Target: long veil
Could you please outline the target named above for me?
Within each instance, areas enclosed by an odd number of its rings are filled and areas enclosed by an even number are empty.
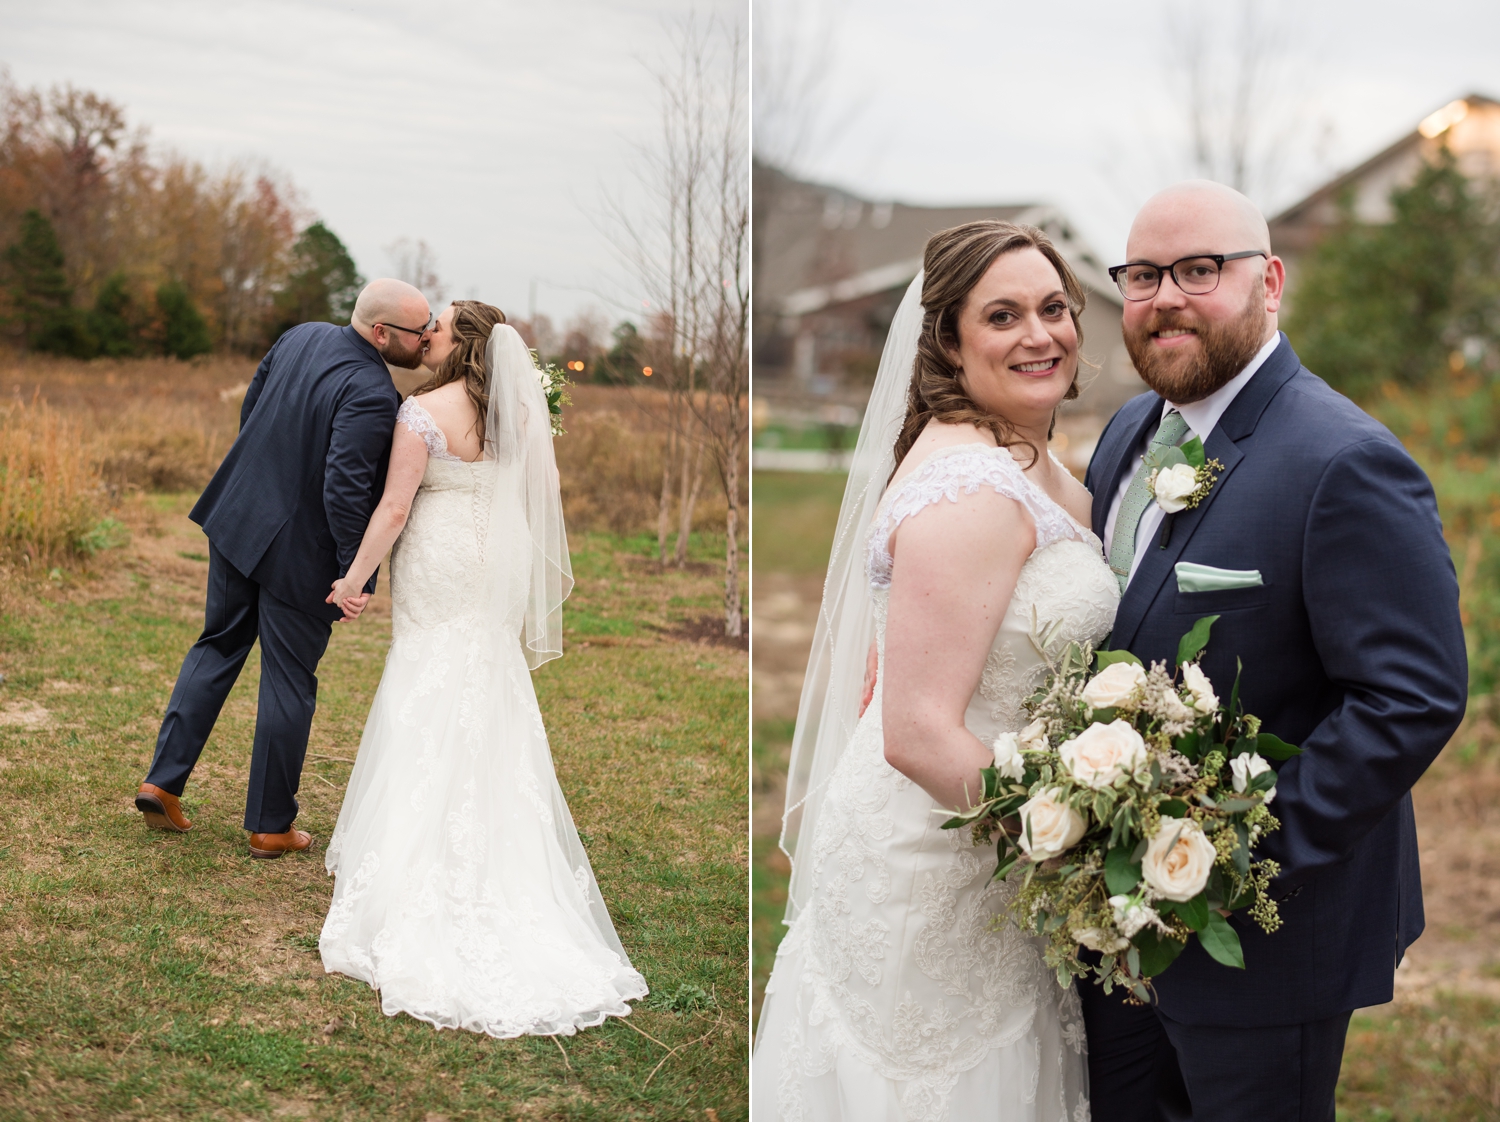
[[[514,328],[502,323],[493,328],[485,351],[489,380],[489,403],[486,421],[486,457],[497,462],[500,473],[490,514],[486,553],[497,587],[508,590],[498,598],[505,605],[524,595],[523,649],[530,670],[562,654],[562,605],[573,585],[548,408],[540,374],[524,341]],[[514,511],[517,486],[529,544],[529,567],[513,565],[519,554],[504,537],[516,534]],[[519,556],[526,555],[528,543],[522,541]],[[519,577],[521,588],[513,587]]]
[[[866,540],[879,502],[895,465],[893,450],[904,416],[924,311],[920,301],[923,273],[911,282],[891,324],[851,463],[802,692],[791,750],[781,847],[793,863],[785,922],[792,924],[808,898],[812,861],[798,862],[798,846],[811,843],[829,778],[853,735],[858,718],[867,653],[875,634],[873,606],[865,570]]]

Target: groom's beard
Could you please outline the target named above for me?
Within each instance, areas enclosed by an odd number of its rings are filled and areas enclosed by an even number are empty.
[[[1137,371],[1150,388],[1172,404],[1190,404],[1204,399],[1237,376],[1264,345],[1267,321],[1263,280],[1255,285],[1240,315],[1231,321],[1214,323],[1180,312],[1159,313],[1136,330],[1125,329],[1124,342]],[[1189,328],[1197,334],[1199,346],[1196,352],[1188,347],[1166,351],[1153,345],[1151,335],[1157,331]]]
[[[380,354],[392,366],[410,370],[420,366],[424,348],[420,341],[407,349],[400,337],[392,336]]]

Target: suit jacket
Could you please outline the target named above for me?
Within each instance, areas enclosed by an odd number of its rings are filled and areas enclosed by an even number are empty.
[[[1170,516],[1168,545],[1150,541],[1120,604],[1110,646],[1171,665],[1179,639],[1200,616],[1219,615],[1201,665],[1225,699],[1243,659],[1242,704],[1272,733],[1303,748],[1303,754],[1281,764],[1272,811],[1283,824],[1259,848],[1282,865],[1271,895],[1281,898],[1282,929],[1268,936],[1248,916],[1231,919],[1244,947],[1246,970],[1220,966],[1194,941],[1156,982],[1162,1013],[1185,1024],[1265,1026],[1305,1022],[1392,1000],[1394,968],[1424,925],[1411,788],[1456,730],[1467,704],[1467,664],[1455,573],[1428,478],[1389,431],[1304,368],[1286,337],[1240,392],[1205,442],[1206,455],[1224,463],[1217,483],[1197,508]],[[1160,420],[1163,398],[1148,392],[1123,405],[1101,435],[1085,481],[1095,498],[1093,527],[1101,536],[1111,498]],[[1178,591],[1173,566],[1180,561],[1261,573],[1264,586],[1192,593]]]
[[[342,617],[338,607],[324,602],[331,586],[350,567],[384,485],[399,398],[382,357],[351,327],[307,322],[283,333],[261,362],[244,399],[238,437],[190,514],[230,564],[279,598],[312,615],[332,621]],[[374,590],[373,575],[365,590]]]

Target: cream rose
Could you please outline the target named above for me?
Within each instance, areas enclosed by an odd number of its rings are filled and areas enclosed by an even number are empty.
[[[1065,742],[1059,748],[1059,753],[1070,774],[1081,783],[1096,789],[1107,787],[1122,775],[1131,773],[1146,760],[1146,746],[1140,734],[1121,718],[1107,724],[1092,724],[1076,737]]]
[[[1018,733],[1018,739],[1021,749],[1028,751],[1042,751],[1048,749],[1047,729],[1046,722],[1038,718],[1029,724]]]
[[[1193,706],[1200,714],[1211,714],[1219,707],[1219,700],[1215,694],[1211,683],[1197,663],[1187,663],[1182,666],[1184,684],[1194,699]]]
[[[1147,683],[1147,674],[1141,666],[1133,662],[1121,661],[1108,666],[1085,685],[1080,697],[1093,708],[1113,708],[1140,697]]]
[[[1168,468],[1158,470],[1153,476],[1151,482],[1152,491],[1158,506],[1167,513],[1176,513],[1186,508],[1186,500],[1198,486],[1196,470],[1191,464],[1181,463]]]
[[[991,742],[994,755],[994,766],[1002,776],[1015,780],[1023,778],[1024,768],[1018,735],[1014,733],[1001,733]]]
[[[1258,754],[1253,752],[1235,757],[1230,761],[1233,789],[1236,793],[1244,794],[1251,780],[1271,769],[1270,763]],[[1276,794],[1274,786],[1264,793],[1265,802],[1270,803]]]
[[[1074,936],[1078,943],[1089,949],[1107,954],[1116,953],[1130,946],[1129,940],[1099,927],[1085,927],[1074,931]]]
[[[1160,820],[1160,828],[1149,844],[1142,862],[1142,878],[1165,899],[1180,902],[1192,899],[1205,888],[1216,857],[1215,847],[1195,821],[1163,815]]]
[[[1057,856],[1070,848],[1080,840],[1086,829],[1085,821],[1069,806],[1060,800],[1060,789],[1050,788],[1031,798],[1020,808],[1019,815],[1022,822],[1022,832],[1017,845],[1034,860],[1040,861]]]

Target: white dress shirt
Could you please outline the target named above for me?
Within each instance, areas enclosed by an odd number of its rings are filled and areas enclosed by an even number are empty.
[[[1186,443],[1196,436],[1206,444],[1211,433],[1238,394],[1279,345],[1283,337],[1279,330],[1232,380],[1200,401],[1182,405],[1164,402],[1161,417],[1174,408],[1187,423],[1188,429],[1179,443]],[[1122,476],[1105,524],[1103,544],[1107,556],[1110,550],[1120,506],[1143,460],[1147,446],[1155,430],[1148,432],[1138,452]],[[1146,508],[1137,526],[1135,551],[1130,573],[1132,580],[1147,547],[1161,527],[1164,511],[1153,501]]]

